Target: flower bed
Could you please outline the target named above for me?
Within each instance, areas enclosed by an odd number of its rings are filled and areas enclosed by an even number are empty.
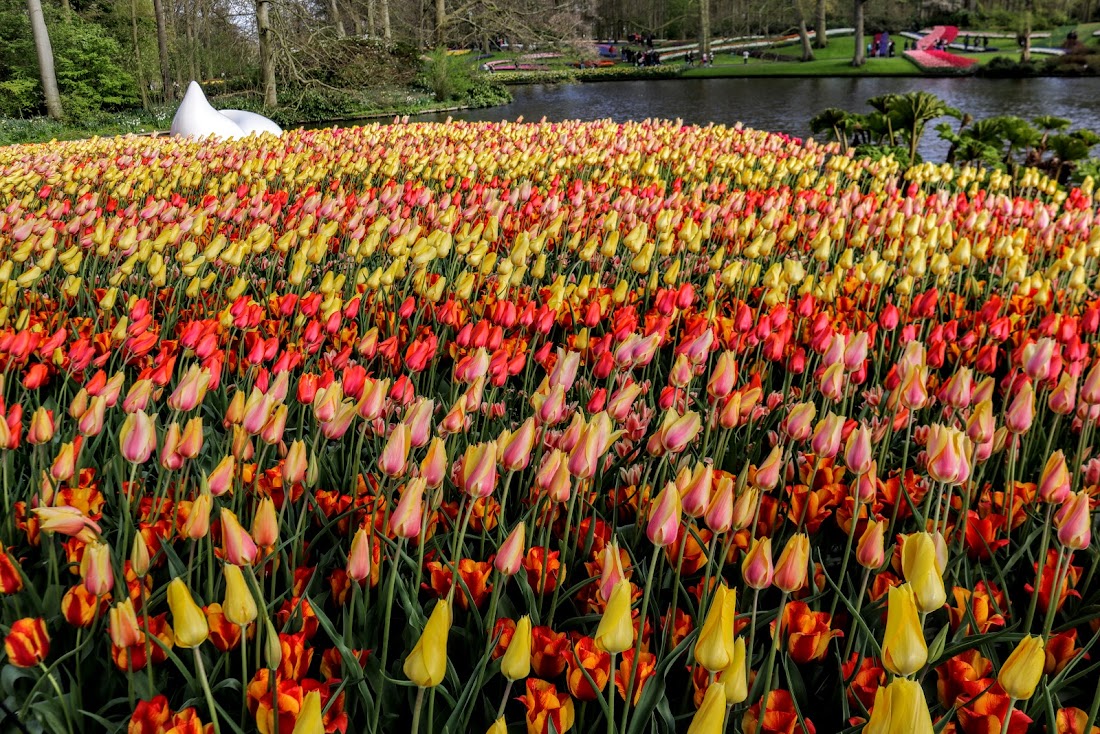
[[[0,149],[0,365],[2,715],[7,729],[58,732],[621,732],[915,732],[1086,732],[1100,664],[1087,654],[1100,636],[1092,518],[1100,481],[1096,434],[1100,411],[1100,301],[1095,290],[1100,218],[1092,188],[1064,190],[1032,169],[1014,180],[999,172],[849,158],[830,147],[740,128],[647,123],[419,124],[316,130],[224,143],[128,137]]]
[[[971,73],[977,65],[977,60],[957,55],[946,51],[934,50],[909,50],[904,52],[903,56],[914,64],[924,72],[934,74],[948,74]]]

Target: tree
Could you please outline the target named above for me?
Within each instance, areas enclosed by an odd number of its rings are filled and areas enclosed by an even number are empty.
[[[710,0],[700,0],[700,52],[706,54],[710,54],[711,19],[710,14]]]
[[[173,92],[167,33],[167,26],[163,3],[163,0],[152,0],[157,31],[157,40],[161,74],[162,92],[162,99],[167,100],[172,98]]]
[[[816,48],[821,49],[826,48],[828,44],[826,22],[826,6],[827,0],[817,0],[816,5],[815,42]]]
[[[865,62],[866,58],[865,54],[866,52],[864,40],[864,5],[868,0],[854,0],[854,9],[855,45],[852,65],[856,67],[862,66]]]
[[[265,108],[272,108],[278,105],[275,73],[275,63],[272,39],[273,31],[271,26],[270,9],[271,0],[256,0],[256,22],[259,41],[261,72],[264,99],[263,103]]]
[[[40,78],[48,114],[52,119],[61,119],[63,115],[62,106],[55,73],[53,52],[40,0],[27,0],[27,7],[39,66]]]
[[[804,62],[814,60],[814,52],[808,34],[805,11],[803,5],[803,0],[795,0],[794,3],[798,18],[798,26],[802,52],[801,60]]]

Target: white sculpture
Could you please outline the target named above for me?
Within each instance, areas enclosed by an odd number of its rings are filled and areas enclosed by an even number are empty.
[[[221,114],[237,124],[242,130],[245,135],[267,132],[279,137],[283,131],[276,123],[266,117],[250,111],[227,109],[219,111]]]
[[[269,132],[277,136],[282,134],[282,130],[276,123],[261,115],[247,111],[235,110],[218,111],[210,105],[198,82],[191,81],[171,125],[170,132],[173,136],[204,138],[210,135],[218,139],[233,139],[264,132]]]

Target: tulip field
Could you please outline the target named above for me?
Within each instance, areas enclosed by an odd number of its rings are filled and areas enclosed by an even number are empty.
[[[226,142],[123,137],[0,149],[0,731],[28,734],[614,733],[873,734],[1095,734],[1100,702],[1100,551],[1092,533],[1100,487],[1100,205],[1091,180],[1069,189],[1033,170],[1002,171],[854,158],[829,145],[735,127],[606,122],[401,124],[293,132]]]

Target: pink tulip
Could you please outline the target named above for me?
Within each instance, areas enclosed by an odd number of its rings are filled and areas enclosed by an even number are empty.
[[[440,487],[446,477],[447,465],[447,457],[444,438],[435,436],[429,444],[426,454],[422,460],[419,469],[420,476],[425,480],[427,486],[434,489]]]
[[[707,526],[715,533],[724,533],[729,531],[733,524],[734,492],[734,481],[729,475],[723,475],[719,482],[717,489],[713,492],[711,500],[704,517]]]
[[[114,579],[109,546],[104,543],[96,541],[86,545],[80,566],[80,572],[83,583],[88,592],[97,598],[110,594],[114,586]]]
[[[860,423],[859,427],[852,431],[849,435],[845,445],[844,463],[853,474],[859,476],[868,472],[873,464],[873,452],[871,442],[871,430],[865,423]]]
[[[927,472],[936,481],[952,485],[962,484],[968,480],[970,475],[969,455],[971,446],[970,439],[958,429],[936,424],[929,429],[927,448]]]
[[[752,478],[752,484],[761,491],[769,491],[778,485],[784,463],[784,451],[782,446],[777,444],[758,468]]]
[[[410,480],[401,494],[400,500],[390,516],[389,527],[390,532],[397,537],[408,539],[419,536],[422,527],[423,511],[423,497],[426,486],[424,479],[419,477]]]
[[[809,539],[805,533],[799,533],[792,536],[788,541],[776,564],[773,580],[774,584],[788,594],[805,587],[808,573]]]
[[[674,482],[670,481],[651,504],[646,532],[647,536],[655,546],[662,547],[671,544],[678,536],[681,518],[681,503],[680,494]]]
[[[744,582],[749,587],[758,590],[762,590],[771,586],[774,576],[774,571],[771,558],[771,537],[755,538],[750,549],[743,559],[741,568]]]
[[[713,467],[707,464],[700,463],[696,464],[694,471],[690,474],[686,482],[680,487],[683,512],[693,518],[699,518],[705,514],[710,504],[711,486],[713,482]]]
[[[1051,454],[1046,462],[1039,482],[1038,495],[1043,502],[1059,504],[1064,503],[1071,493],[1071,477],[1063,451],[1059,450]]]
[[[507,441],[503,443],[503,449],[500,463],[507,471],[524,471],[531,461],[537,430],[535,419],[532,415],[526,419],[517,430],[508,437]]]
[[[407,410],[403,422],[410,427],[409,440],[412,447],[420,448],[427,445],[431,437],[431,419],[434,412],[434,399],[420,398]]]
[[[813,426],[813,421],[816,415],[816,406],[812,403],[798,403],[791,407],[783,424],[783,431],[792,441],[799,442],[810,438]]]
[[[1004,422],[1009,431],[1015,434],[1025,433],[1031,426],[1034,416],[1034,392],[1030,383],[1025,382],[1020,388],[1005,413]]]
[[[494,560],[494,568],[505,577],[514,576],[519,570],[525,554],[525,523],[519,522],[501,545]]]
[[[394,426],[379,458],[378,465],[380,470],[386,475],[392,478],[401,476],[405,473],[410,447],[410,437],[411,431],[408,425],[401,423]]]
[[[260,501],[253,518],[251,530],[251,535],[257,546],[268,548],[272,547],[278,542],[279,532],[279,524],[274,502],[271,497],[263,497]]]
[[[366,529],[359,527],[354,535],[348,557],[346,568],[346,572],[349,578],[361,584],[370,577],[371,570],[370,539]]]
[[[477,499],[489,496],[494,491],[497,479],[496,457],[497,449],[495,440],[480,444],[470,444],[466,449],[463,459],[461,483],[463,491],[471,497]]]
[[[724,351],[718,357],[713,371],[707,385],[707,392],[710,397],[715,400],[726,397],[732,391],[738,376],[736,357],[735,353],[731,351]]]
[[[223,550],[227,561],[237,566],[251,565],[255,560],[257,553],[256,543],[240,524],[236,516],[232,511],[223,508],[219,516],[221,524]]]
[[[660,428],[661,442],[665,450],[674,453],[679,453],[697,436],[702,426],[700,416],[694,411],[689,411],[683,415],[677,415],[670,411],[665,415],[665,424]]]
[[[155,449],[157,440],[153,419],[140,409],[135,412],[130,413],[124,421],[120,433],[120,452],[127,461],[133,464],[141,464],[148,460]]]
[[[1062,416],[1069,415],[1073,412],[1076,406],[1077,384],[1077,377],[1067,372],[1062,375],[1057,386],[1052,390],[1048,399],[1048,406],[1052,412]]]
[[[839,450],[844,426],[844,418],[830,412],[826,417],[819,421],[814,430],[811,440],[811,446],[816,456],[823,458],[833,458]]]
[[[1090,499],[1087,491],[1083,490],[1069,496],[1065,503],[1058,511],[1055,516],[1055,525],[1059,542],[1066,548],[1073,550],[1081,550],[1087,548],[1091,542],[1091,532]]]

